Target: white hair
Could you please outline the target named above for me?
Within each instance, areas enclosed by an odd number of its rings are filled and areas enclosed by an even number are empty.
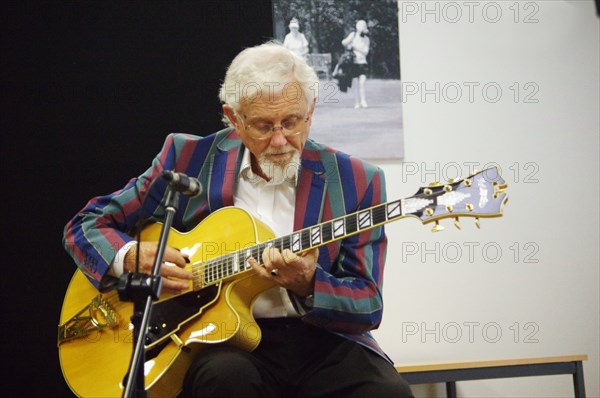
[[[245,49],[237,55],[227,69],[224,81],[220,88],[219,97],[222,103],[227,104],[232,107],[235,112],[239,111],[241,101],[249,101],[258,99],[265,95],[273,95],[283,93],[290,100],[300,99],[299,93],[303,93],[309,108],[318,95],[318,78],[315,72],[304,59],[284,47],[280,42],[272,41],[263,44]],[[231,127],[231,122],[224,116],[223,121]]]

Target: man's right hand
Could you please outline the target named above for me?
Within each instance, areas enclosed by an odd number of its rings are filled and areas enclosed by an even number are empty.
[[[190,261],[188,256],[182,253],[173,247],[167,246],[164,253],[161,269],[161,275],[163,278],[163,289],[171,293],[177,294],[186,290],[190,287],[189,282],[192,278],[192,273],[184,268]],[[147,274],[151,274],[158,248],[158,242],[142,242],[130,247],[125,256],[123,265],[125,272],[136,272],[136,263],[137,245],[139,244],[139,272]]]

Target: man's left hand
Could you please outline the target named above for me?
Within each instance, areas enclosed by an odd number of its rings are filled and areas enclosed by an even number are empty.
[[[281,251],[275,248],[268,248],[263,251],[261,265],[252,256],[248,260],[251,266],[258,274],[264,278],[272,280],[287,289],[302,297],[312,294],[314,289],[314,278],[318,255],[318,248],[298,255],[287,249]]]

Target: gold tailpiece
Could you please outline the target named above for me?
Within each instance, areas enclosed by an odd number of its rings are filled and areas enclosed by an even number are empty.
[[[58,345],[69,340],[85,336],[95,331],[104,329],[107,327],[111,328],[118,325],[119,321],[117,312],[112,307],[100,294],[92,299],[92,301],[78,313],[66,322],[58,327]]]

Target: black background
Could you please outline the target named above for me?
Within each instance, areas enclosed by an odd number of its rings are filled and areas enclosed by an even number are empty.
[[[2,394],[12,391],[18,396],[72,396],[60,371],[56,343],[57,327],[64,293],[76,266],[61,245],[64,224],[93,196],[112,192],[146,169],[169,132],[187,132],[204,135],[222,128],[218,89],[227,65],[241,49],[261,43],[272,36],[272,13],[270,0],[170,1],[32,1],[4,3],[1,7],[1,107],[2,233],[3,252],[1,282]]]

